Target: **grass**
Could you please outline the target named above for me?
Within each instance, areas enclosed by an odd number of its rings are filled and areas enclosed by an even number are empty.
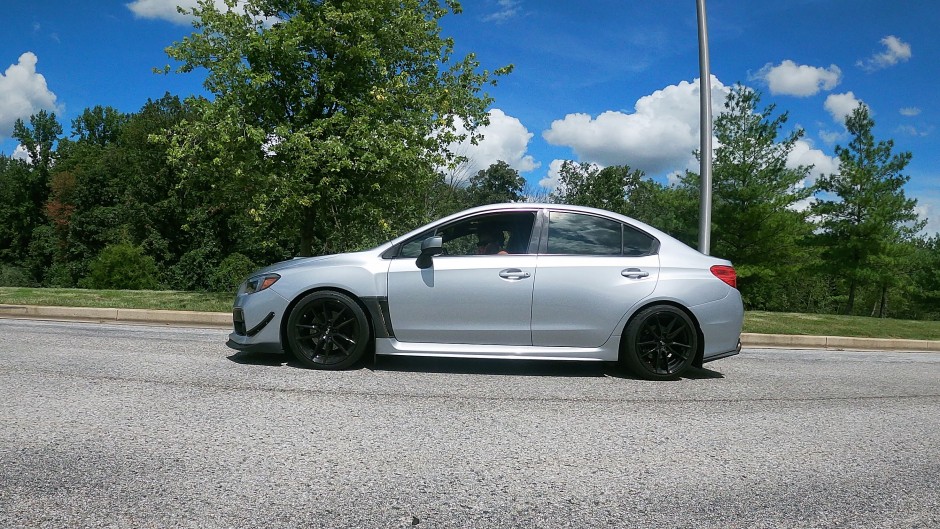
[[[840,336],[871,338],[885,338],[931,340],[940,340],[940,321],[922,321],[821,314],[783,313],[755,311],[747,311],[745,315],[744,332],[755,333],[801,335]]]
[[[219,312],[231,311],[233,293],[184,292],[180,291],[136,291],[0,287],[0,305],[42,305],[111,308],[130,308]],[[744,332],[753,333],[838,336],[935,340],[940,340],[940,321],[918,321],[887,319],[853,316],[748,311],[745,315]]]
[[[171,291],[90,290],[86,289],[0,287],[0,304],[11,305],[33,305],[108,308],[129,308],[221,312],[231,311],[234,293],[218,293]]]

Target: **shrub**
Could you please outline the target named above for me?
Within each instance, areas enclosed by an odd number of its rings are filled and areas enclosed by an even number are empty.
[[[182,255],[178,262],[168,269],[168,281],[172,289],[190,291],[200,291],[210,290],[210,280],[215,272],[219,262],[218,252],[211,246],[203,248],[198,248]]]
[[[253,271],[258,267],[247,257],[239,253],[234,253],[223,259],[210,278],[210,289],[215,292],[234,292],[242,281]]]
[[[155,289],[158,285],[156,279],[157,270],[154,260],[150,257],[144,254],[141,248],[125,243],[106,246],[90,266],[90,275],[81,282],[82,286],[98,289],[124,289],[128,290]]]
[[[34,287],[38,285],[30,276],[27,271],[19,267],[5,264],[0,264],[0,287]]]

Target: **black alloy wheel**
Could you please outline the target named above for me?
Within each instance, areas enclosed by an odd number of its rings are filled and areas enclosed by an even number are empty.
[[[638,376],[649,379],[660,380],[678,377],[692,365],[698,349],[698,335],[694,324],[689,316],[679,308],[669,305],[656,305],[645,309],[638,313],[626,328],[625,350],[621,350],[621,359],[625,365]]]
[[[368,321],[363,310],[353,299],[339,292],[327,291],[319,291],[307,295],[294,307],[289,316],[286,329],[289,347],[294,356],[307,367],[336,370],[350,367],[361,359],[367,347],[370,336]]]

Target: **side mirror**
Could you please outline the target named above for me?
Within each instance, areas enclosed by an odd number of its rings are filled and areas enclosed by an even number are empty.
[[[431,256],[443,254],[443,242],[441,236],[432,236],[422,241],[421,248],[421,256]]]
[[[417,268],[424,269],[429,268],[432,264],[432,256],[443,254],[443,241],[441,236],[432,236],[422,241],[420,254],[416,261]]]

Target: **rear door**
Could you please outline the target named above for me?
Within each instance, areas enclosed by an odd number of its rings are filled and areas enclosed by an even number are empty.
[[[533,292],[532,333],[533,345],[540,346],[598,347],[606,343],[623,316],[630,308],[653,292],[659,275],[658,241],[647,234],[618,220],[591,214],[562,211],[550,211],[547,232],[538,256],[538,270]]]

